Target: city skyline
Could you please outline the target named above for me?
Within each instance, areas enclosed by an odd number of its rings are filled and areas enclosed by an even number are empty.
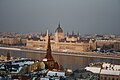
[[[47,29],[51,32],[54,33],[55,30],[60,22],[61,23],[61,27],[65,33],[67,32],[71,33],[72,31],[77,32],[78,32],[81,34],[120,34],[119,32],[120,20],[120,1],[118,0],[94,0],[86,1],[88,0],[73,0],[75,1],[69,0],[58,0],[60,1],[52,0],[51,1],[45,0],[38,0],[34,1],[30,0],[18,0],[20,1],[12,0],[1,0],[0,3],[0,29],[1,27],[0,32],[17,32],[21,33],[36,32],[42,32],[44,33]]]

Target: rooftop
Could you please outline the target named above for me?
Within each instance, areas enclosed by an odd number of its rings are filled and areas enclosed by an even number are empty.
[[[93,64],[89,66],[91,67],[86,67],[85,69],[94,73],[100,74],[104,75],[102,74],[109,75],[120,75],[120,65],[110,64],[112,63],[108,63],[102,62],[104,63],[99,63],[101,66],[102,67],[97,67],[96,64],[98,65],[98,63],[93,63]]]
[[[55,32],[62,33],[63,31],[61,27],[60,26],[60,22],[56,30],[55,31]]]

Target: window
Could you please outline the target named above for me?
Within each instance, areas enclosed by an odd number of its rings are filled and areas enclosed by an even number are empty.
[[[104,76],[104,80],[107,80],[106,76],[105,78]]]
[[[110,80],[110,77],[107,79]]]
[[[112,80],[115,80],[113,77]]]
[[[119,80],[117,77],[116,80]]]
[[[101,80],[104,78],[102,77],[101,77]]]

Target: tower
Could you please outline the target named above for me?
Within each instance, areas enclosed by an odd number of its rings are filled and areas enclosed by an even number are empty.
[[[62,28],[60,26],[60,21],[57,28],[55,31],[55,41],[59,42],[60,40],[64,38],[64,34]]]
[[[51,47],[50,40],[50,36],[48,34],[48,41],[47,46],[46,55],[44,59],[43,60],[44,64],[45,62],[45,68],[50,70],[57,69],[58,71],[59,67],[59,66],[57,62],[55,62],[52,56],[51,51]]]
[[[46,57],[47,61],[54,61],[54,60],[51,54],[51,47],[50,40],[50,36],[48,36],[48,38],[47,49],[45,59]]]

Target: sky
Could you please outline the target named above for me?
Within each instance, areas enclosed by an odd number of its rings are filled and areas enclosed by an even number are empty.
[[[72,33],[72,31],[82,34],[120,34],[119,29],[120,31],[120,0],[0,0],[0,32],[20,32],[18,33],[42,32],[44,33],[47,29],[51,32],[54,33],[56,28],[58,24],[60,21],[61,27],[63,29],[64,33],[68,33],[66,32]]]

